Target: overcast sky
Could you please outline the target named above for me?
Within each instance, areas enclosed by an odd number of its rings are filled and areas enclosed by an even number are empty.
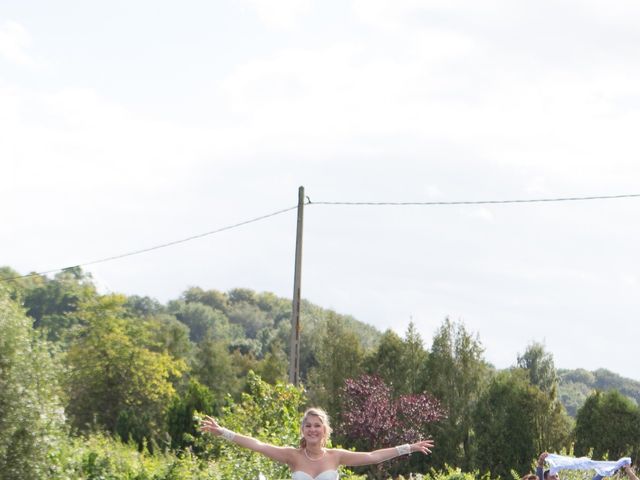
[[[301,184],[312,201],[424,202],[565,197],[640,193],[640,3],[629,0],[484,1],[355,0],[351,1],[257,0],[221,1],[45,1],[3,0],[0,12],[0,232],[0,263],[25,273],[80,264],[204,233],[295,205]],[[317,304],[402,335],[412,318],[429,347],[433,332],[447,316],[479,334],[487,360],[502,368],[512,365],[530,342],[544,342],[559,368],[604,368],[639,380],[640,298],[640,198],[574,202],[459,206],[306,206],[302,296]],[[152,296],[163,302],[177,297],[189,286],[223,290],[244,287],[291,297],[296,215],[294,210],[262,221],[167,248],[87,267],[103,291]]]

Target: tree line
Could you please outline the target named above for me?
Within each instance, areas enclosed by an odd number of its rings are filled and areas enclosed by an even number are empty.
[[[78,268],[67,269],[50,278],[39,275],[19,278],[16,271],[4,266],[0,272],[0,288],[0,479],[69,478],[69,473],[110,468],[105,450],[143,454],[159,473],[147,478],[197,478],[242,478],[234,466],[240,461],[277,479],[283,472],[242,451],[198,435],[194,415],[208,414],[223,417],[229,426],[276,443],[296,444],[298,412],[308,405],[321,405],[329,412],[337,429],[332,442],[348,448],[376,449],[413,436],[433,436],[437,446],[432,456],[393,463],[383,468],[351,472],[379,477],[454,468],[505,479],[528,471],[539,452],[546,450],[613,458],[640,453],[640,410],[636,403],[618,391],[592,391],[575,411],[575,419],[569,416],[559,397],[559,377],[550,354],[538,342],[526,346],[511,368],[499,371],[486,361],[479,335],[468,331],[463,323],[445,319],[434,327],[432,343],[427,347],[412,323],[402,336],[390,330],[382,333],[358,320],[303,301],[301,306],[302,332],[300,365],[303,388],[287,385],[291,302],[271,293],[239,288],[223,292],[192,287],[166,305],[147,297],[99,293],[90,276]]]

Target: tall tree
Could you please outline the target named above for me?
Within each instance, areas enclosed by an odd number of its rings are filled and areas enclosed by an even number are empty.
[[[395,393],[405,393],[406,378],[408,378],[408,367],[402,360],[404,355],[405,347],[404,343],[400,336],[391,330],[387,330],[383,334],[377,348],[367,356],[364,362],[365,370],[370,374],[378,376],[387,384],[391,386]]]
[[[406,395],[394,397],[392,390],[379,376],[363,375],[355,379],[347,379],[340,396],[342,413],[339,432],[351,445],[364,450],[372,450],[405,443],[413,443],[422,438],[427,438],[432,431],[432,423],[444,418],[446,414],[434,397],[426,393]],[[393,464],[382,464],[364,469],[378,478],[387,478],[389,469],[393,469]]]
[[[537,409],[535,418],[536,426],[536,449],[540,452],[551,449],[559,449],[559,447],[568,443],[571,426],[571,422],[558,396],[558,378],[555,367],[552,354],[546,351],[542,344],[535,342],[528,346],[524,354],[517,357],[517,364],[528,376],[530,383],[546,395],[548,400],[545,408]]]
[[[55,375],[58,369],[48,350],[47,344],[31,326],[32,320],[27,318],[23,310],[10,298],[11,294],[4,286],[0,285],[0,369],[0,480],[37,480],[46,478],[50,461],[49,457],[56,448],[63,435],[64,414],[62,409]]]
[[[408,327],[403,339],[391,330],[387,330],[382,336],[377,347],[364,361],[365,370],[370,373],[379,376],[392,387],[396,394],[421,393],[425,388],[424,382],[425,378],[424,372],[427,356],[422,340],[412,321]]]
[[[606,455],[613,459],[626,455],[630,455],[637,459],[640,454],[640,408],[629,399],[615,390],[605,392],[595,391],[577,412],[575,433],[576,439],[575,450],[577,454],[582,455],[593,449],[593,456],[600,458]]]
[[[42,276],[36,276],[26,283],[27,287],[23,294],[23,304],[29,316],[33,318],[34,327],[45,329],[50,340],[60,340],[65,332],[81,321],[79,316],[75,315],[81,304],[97,296],[97,292],[90,275],[83,272],[80,267],[73,267],[57,273],[53,279]]]
[[[494,377],[478,402],[473,416],[477,447],[476,465],[482,470],[490,471],[492,475],[509,478],[511,469],[524,472],[530,468],[531,462],[538,452],[535,440],[538,434],[535,419],[535,412],[548,402],[546,395],[530,384],[526,372],[521,369],[500,372]]]
[[[526,370],[528,373],[531,384],[536,386],[545,392],[556,397],[558,378],[553,359],[553,355],[545,350],[543,345],[536,341],[528,346],[524,354],[517,356],[517,366]]]
[[[96,422],[111,432],[118,432],[125,440],[130,433],[135,440],[142,441],[142,437],[158,439],[164,432],[164,415],[166,407],[175,394],[173,383],[185,370],[184,362],[173,358],[169,354],[152,351],[147,346],[149,333],[142,328],[143,323],[124,317],[124,297],[110,294],[82,307],[81,315],[85,326],[78,332],[66,355],[68,370],[65,380],[68,399],[67,410],[76,428],[85,429]]]
[[[227,395],[238,396],[241,389],[241,383],[238,378],[238,368],[235,364],[233,355],[229,351],[227,343],[221,340],[216,340],[212,338],[205,338],[197,347],[192,372],[199,382],[208,387],[212,392],[217,405],[221,405],[224,399]]]
[[[308,379],[309,395],[313,402],[324,407],[332,418],[337,418],[340,403],[339,394],[347,378],[353,378],[361,374],[364,352],[356,332],[348,328],[338,315],[330,315],[325,324],[322,333],[315,337],[316,357],[319,365],[311,371]]]
[[[490,370],[483,358],[483,348],[478,337],[468,332],[462,323],[454,323],[447,318],[435,334],[426,364],[425,384],[430,392],[439,399],[448,413],[448,417],[438,424],[434,437],[438,446],[433,455],[434,463],[439,466],[450,465],[458,465],[468,469],[472,464],[474,455],[472,439],[472,413],[479,397],[488,380]]]
[[[220,420],[221,425],[234,431],[251,436],[267,443],[284,446],[293,446],[298,444],[300,436],[300,410],[305,403],[304,390],[287,383],[279,382],[271,386],[251,371],[247,376],[247,393],[243,393],[240,401],[224,408]],[[207,436],[202,441],[206,456],[216,459],[216,466],[222,478],[258,478],[260,472],[268,478],[284,478],[291,475],[287,466],[274,462],[260,454],[238,446],[234,443]]]
[[[188,303],[181,301],[173,301],[169,303],[169,311],[180,321],[189,327],[189,336],[191,341],[198,343],[206,337],[212,337],[218,339],[228,339],[234,336],[227,317],[221,312],[201,303],[193,302]]]

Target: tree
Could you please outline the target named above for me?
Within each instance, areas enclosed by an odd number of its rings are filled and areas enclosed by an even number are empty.
[[[537,432],[533,413],[539,403],[545,401],[545,396],[540,390],[530,384],[526,372],[521,369],[500,372],[494,377],[478,402],[474,415],[474,427],[477,445],[477,466],[482,470],[491,471],[492,475],[509,478],[511,469],[524,472],[530,468],[531,461],[538,452],[535,443]]]
[[[363,375],[355,379],[347,379],[341,393],[341,422],[338,432],[357,449],[372,450],[407,443],[412,443],[431,434],[431,424],[447,416],[438,401],[432,396],[426,393],[405,395],[394,398],[390,387],[379,376]],[[384,476],[390,466],[381,464],[366,469],[376,476]]]
[[[594,457],[602,458],[606,455],[613,459],[628,455],[637,458],[640,453],[640,408],[634,404],[631,400],[615,390],[604,392],[597,391],[587,398],[584,404],[577,412],[575,432],[576,441],[575,448],[576,454],[585,455],[592,448]]]
[[[327,319],[322,332],[314,336],[317,362],[318,366],[313,369],[308,378],[309,396],[316,405],[322,405],[332,418],[337,418],[340,404],[339,395],[346,379],[359,376],[362,371],[362,363],[364,355],[357,333],[347,328],[338,316],[332,315]]]
[[[285,446],[297,446],[300,434],[300,419],[299,412],[305,402],[304,389],[280,382],[272,386],[262,380],[255,373],[251,372],[247,376],[247,393],[243,393],[240,402],[225,407],[220,418],[220,424],[231,430],[248,435],[268,443]],[[221,478],[239,478],[238,465],[242,466],[242,478],[258,478],[258,474],[262,473],[268,478],[285,478],[291,475],[286,465],[278,464],[258,453],[242,448],[231,442],[207,436],[202,439],[201,447],[205,450],[205,456],[217,459],[216,464],[221,474]]]
[[[175,359],[166,353],[155,352],[147,348],[148,334],[135,320],[123,317],[125,300],[123,296],[112,295],[102,297],[82,307],[81,316],[85,326],[78,331],[65,357],[68,370],[65,380],[68,403],[67,410],[75,427],[83,430],[95,423],[113,433],[117,433],[126,440],[130,433],[136,441],[160,438],[164,431],[164,411],[175,394],[173,380],[179,378],[186,368],[183,361]]]
[[[396,394],[403,394],[418,393],[424,391],[424,372],[427,355],[421,338],[416,329],[412,321],[408,327],[403,340],[395,332],[388,330],[383,334],[377,348],[366,359],[364,363],[366,372],[380,376],[386,383],[390,384]]]
[[[212,337],[218,339],[229,339],[232,335],[228,319],[219,311],[214,309],[207,305],[195,302],[191,303],[187,303],[180,301],[172,301],[169,305],[169,311],[180,321],[189,327],[189,336],[191,341],[198,343],[206,337]]]
[[[524,369],[528,372],[531,384],[536,386],[545,392],[555,397],[557,390],[558,378],[555,367],[552,354],[545,351],[544,347],[541,343],[534,342],[528,346],[524,354],[517,357],[517,366]]]
[[[407,365],[402,360],[404,356],[405,346],[403,340],[396,333],[391,330],[387,330],[383,334],[378,346],[364,361],[365,370],[370,374],[380,377],[386,384],[390,385],[396,394],[405,393],[406,380],[409,374]]]
[[[61,340],[63,334],[80,321],[79,317],[75,314],[81,304],[97,296],[97,292],[90,275],[85,274],[78,266],[61,271],[52,279],[43,276],[39,276],[26,283],[27,287],[23,294],[23,304],[29,316],[33,318],[34,327],[46,330],[49,340]]]
[[[166,352],[170,354],[173,358],[187,360],[191,358],[195,347],[189,338],[189,328],[183,323],[177,320],[173,315],[165,314],[150,317],[146,322],[153,344],[150,349],[159,353]]]
[[[49,352],[47,344],[38,332],[34,332],[31,326],[32,322],[10,297],[10,292],[0,284],[0,369],[0,480],[35,480],[48,478],[49,457],[57,449],[63,435],[64,413],[61,405],[55,373],[59,369]]]
[[[568,443],[571,426],[571,422],[558,396],[558,378],[553,360],[553,356],[545,350],[541,343],[533,343],[526,348],[525,354],[517,356],[517,365],[527,373],[530,383],[546,395],[548,399],[547,407],[536,410],[537,414],[535,418],[537,435],[535,439],[537,451],[541,452],[550,449],[556,449]]]
[[[214,415],[214,400],[211,391],[205,386],[191,378],[186,390],[182,395],[174,397],[172,402],[167,411],[167,427],[171,440],[171,447],[175,449],[182,449],[186,447],[194,447],[195,440],[198,434],[194,420],[194,415],[198,413],[210,415]]]
[[[434,450],[433,460],[436,465],[441,467],[446,464],[457,465],[468,468],[473,464],[474,452],[472,438],[472,413],[479,397],[489,378],[489,369],[483,358],[484,349],[477,336],[470,334],[462,323],[453,323],[447,317],[435,335],[426,363],[425,383],[432,394],[439,399],[448,413],[448,417],[438,424],[434,436],[438,449]]]
[[[228,350],[226,342],[210,338],[206,338],[197,347],[192,372],[197,379],[211,390],[217,405],[221,405],[224,399],[228,395],[236,396],[240,393],[241,385],[237,373],[237,368],[234,363],[233,356]]]
[[[226,313],[229,300],[227,294],[214,290],[208,290],[206,291],[198,287],[191,287],[182,294],[182,300],[187,303],[195,303],[193,302],[201,303],[221,312]]]

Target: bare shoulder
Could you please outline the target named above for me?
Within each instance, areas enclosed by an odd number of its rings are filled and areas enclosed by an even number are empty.
[[[347,450],[340,448],[330,448],[332,449],[327,449],[327,454],[333,458],[341,464],[345,457],[356,452],[354,452],[349,450]]]

